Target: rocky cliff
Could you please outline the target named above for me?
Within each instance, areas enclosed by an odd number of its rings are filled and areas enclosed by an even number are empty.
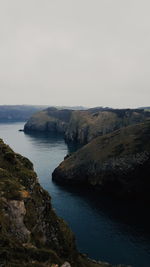
[[[150,117],[150,112],[146,112],[143,110],[132,110],[128,109],[120,110],[109,109],[95,108],[87,110],[74,111],[72,110],[59,110],[55,108],[49,108],[45,110],[37,113],[30,118],[26,124],[24,128],[25,132],[38,131],[42,131],[55,132],[62,133],[67,141],[78,142],[82,144],[86,144],[96,137],[109,133],[115,130],[125,126],[135,124],[139,122],[143,122],[145,120]]]
[[[90,185],[108,193],[114,194],[118,196],[125,197],[127,196],[136,199],[149,199],[150,185],[149,176],[150,178],[150,120],[143,123],[126,127],[100,137],[98,137],[64,160],[55,170],[53,174],[53,180],[63,184],[68,183]]]
[[[18,267],[23,266],[30,267],[34,266],[39,267],[84,267],[100,267],[111,266],[104,263],[96,263],[79,254],[76,248],[75,243],[74,236],[64,221],[56,215],[52,207],[49,194],[40,186],[36,173],[34,172],[32,163],[27,159],[18,154],[14,153],[9,146],[5,145],[0,138],[0,266],[9,267]]]

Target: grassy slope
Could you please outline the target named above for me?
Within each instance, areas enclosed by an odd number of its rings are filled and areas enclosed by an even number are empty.
[[[27,159],[18,154],[14,153],[9,146],[5,145],[0,138],[0,266],[7,266],[16,267],[23,266],[30,267],[34,266],[39,267],[50,266],[57,263],[59,267],[66,260],[70,262],[72,267],[105,267],[105,264],[97,264],[79,255],[75,247],[74,236],[64,221],[57,217],[50,204],[50,197],[46,191],[39,185],[36,174],[33,169],[32,163]]]
[[[150,168],[149,160],[150,148],[150,121],[146,121],[145,123],[138,124],[133,126],[129,126],[100,137],[95,138],[95,139],[72,155],[60,164],[58,168],[56,168],[53,174],[53,179],[63,183],[64,182],[80,182],[89,183],[95,185],[104,185],[106,181],[114,181],[119,180],[134,179],[136,183],[136,175],[139,176],[137,171],[142,171],[143,175],[149,178]],[[149,186],[149,180],[146,180],[147,185]],[[141,176],[141,182],[143,181]],[[126,184],[130,184],[130,180],[129,182]]]
[[[28,131],[32,130],[37,131],[50,131],[55,129],[59,132],[64,133],[65,137],[67,141],[77,141],[81,143],[88,143],[93,139],[98,136],[103,135],[125,126],[138,123],[143,121],[149,117],[150,117],[150,112],[145,112],[141,110],[105,110],[93,109],[77,111],[70,111],[69,116],[66,109],[64,114],[64,110],[50,109],[45,110],[37,113],[32,116],[28,121],[25,126],[25,130]]]

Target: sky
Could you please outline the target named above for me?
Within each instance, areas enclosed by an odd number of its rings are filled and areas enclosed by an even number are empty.
[[[66,106],[72,106],[79,105],[91,107],[96,106],[105,106],[121,108],[128,107],[150,106],[150,0],[12,0],[0,0],[0,104],[32,104]]]

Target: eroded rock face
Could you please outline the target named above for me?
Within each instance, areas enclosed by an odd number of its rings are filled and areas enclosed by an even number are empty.
[[[150,173],[150,120],[144,123],[126,127],[107,135],[97,138],[64,160],[55,170],[53,174],[53,180],[63,184],[68,183],[72,183],[96,186],[102,190],[110,193],[114,193],[121,196],[134,196],[135,198],[139,198],[139,196],[149,197],[150,183],[149,177]]]
[[[9,234],[12,235],[12,239],[14,237],[20,242],[25,243],[29,241],[31,232],[28,230],[24,223],[24,219],[26,212],[25,206],[23,200],[19,201],[20,200],[8,200],[2,197],[3,207],[5,210],[5,214],[4,216],[6,217],[9,224]]]
[[[60,267],[71,267],[70,263],[66,262]]]
[[[25,132],[34,131],[38,131],[42,132],[45,131],[53,133],[57,132],[63,134],[64,134],[67,128],[72,114],[72,110],[68,110],[62,109],[64,110],[59,110],[55,108],[49,108],[47,109],[42,111],[38,113],[37,113],[30,118],[27,123],[26,123],[24,128]]]
[[[97,108],[93,109],[77,111],[69,110],[58,110],[55,108],[50,108],[38,113],[37,113],[29,119],[24,128],[25,132],[38,131],[47,131],[52,133],[57,132],[63,134],[67,142],[71,141],[72,142],[78,142],[82,144],[86,144],[95,138],[101,136],[128,125],[132,125],[137,123],[142,122],[148,118],[150,118],[150,112],[145,112],[142,110],[132,110],[128,109],[118,110]]]
[[[9,266],[15,262],[17,257],[17,261],[27,263],[33,261],[40,261],[42,267],[42,262],[57,263],[61,265],[65,259],[74,262],[75,257],[78,257],[78,253],[75,245],[74,236],[64,221],[57,216],[51,206],[50,197],[46,191],[39,185],[37,177],[33,169],[32,163],[27,159],[13,152],[10,147],[4,144],[2,140],[0,140],[0,264],[3,263],[6,267],[8,262]],[[5,253],[2,257],[1,254]]]
[[[103,267],[107,265],[95,263],[83,256],[76,250],[75,239],[73,234],[63,219],[59,218],[54,211],[51,205],[51,199],[49,195],[40,185],[36,174],[33,169],[33,164],[27,159],[18,154],[14,153],[9,146],[5,145],[0,138],[0,266],[11,267],[9,266],[42,267],[90,267]]]

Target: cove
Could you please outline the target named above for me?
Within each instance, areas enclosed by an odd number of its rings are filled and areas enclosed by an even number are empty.
[[[0,137],[16,151],[27,157],[33,162],[35,170],[38,175],[40,183],[50,194],[52,198],[52,204],[58,215],[62,217],[66,220],[76,236],[77,246],[81,252],[86,253],[91,257],[98,260],[107,261],[113,264],[129,264],[136,267],[150,267],[150,231],[149,226],[150,224],[149,211],[145,206],[145,210],[141,207],[132,207],[131,203],[121,203],[117,200],[113,200],[110,198],[105,196],[101,196],[97,193],[93,193],[90,189],[62,187],[52,182],[51,175],[53,171],[68,153],[75,151],[78,148],[73,145],[67,146],[61,135],[52,135],[44,133],[38,134],[27,134],[17,131],[23,128],[23,123],[2,123],[0,126]]]

